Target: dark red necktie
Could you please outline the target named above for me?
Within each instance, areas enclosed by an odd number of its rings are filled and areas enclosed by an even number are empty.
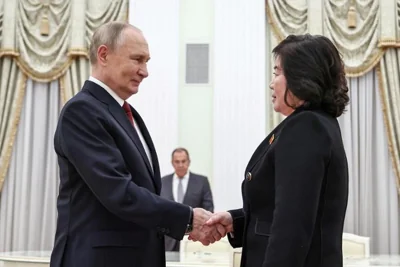
[[[130,106],[125,100],[122,107],[123,108],[128,118],[132,125],[133,126],[134,126],[134,122],[133,117]]]

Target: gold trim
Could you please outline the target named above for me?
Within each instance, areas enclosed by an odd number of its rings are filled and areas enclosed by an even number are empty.
[[[398,194],[400,195],[400,170],[398,165],[396,161],[395,155],[394,148],[391,136],[391,131],[390,127],[388,111],[388,107],[386,101],[387,98],[385,89],[384,85],[383,76],[380,66],[381,65],[377,65],[376,69],[378,77],[379,89],[381,101],[382,110],[384,115],[384,123],[386,131],[386,133],[388,141],[388,145],[393,166],[394,171],[397,179],[396,180],[396,185]]]
[[[129,23],[129,13],[130,9],[128,8],[130,8],[129,1],[125,2],[127,3],[127,6],[126,11],[127,9],[125,17],[125,22]]]
[[[56,80],[64,74],[68,69],[72,63],[73,59],[69,57],[59,68],[57,68],[45,73],[41,73],[36,71],[29,66],[19,57],[15,59],[16,63],[23,73],[27,76],[38,82],[50,82],[54,80]]]
[[[270,6],[269,5],[268,0],[265,0],[265,4],[267,20],[271,27],[272,31],[278,42],[282,41],[285,37],[284,36],[279,29],[280,28],[276,25],[278,24],[275,20],[274,16],[272,15]]]
[[[40,82],[50,82],[56,80],[64,74],[68,69],[74,60],[78,57],[85,56],[83,57],[89,58],[88,54],[88,50],[84,49],[70,49],[68,52],[68,56],[65,62],[63,62],[60,66],[45,73],[38,72],[27,64],[20,55],[18,51],[11,49],[5,48],[7,49],[0,49],[0,58],[5,57],[13,57],[16,63],[19,68],[25,75],[34,80]]]
[[[386,49],[385,47],[377,47],[381,48],[374,54],[370,56],[371,59],[359,66],[355,67],[350,67],[345,65],[345,69],[347,77],[357,77],[362,76],[374,68],[378,64],[384,53]],[[274,35],[279,43],[285,38],[279,27],[277,22],[272,14],[270,5],[268,1],[269,0],[265,0],[265,4],[267,20],[271,27],[273,35]],[[400,42],[399,45],[400,48]]]
[[[397,43],[391,43],[389,44],[381,42],[378,43],[378,47],[381,48],[400,48],[400,41],[395,42]]]
[[[395,48],[400,47],[400,39],[396,39],[395,37],[393,38],[381,38],[378,43],[378,47],[386,48],[397,47]]]
[[[82,48],[73,48],[68,50],[68,57],[71,58],[83,56],[84,57],[89,58],[89,53],[88,49]]]
[[[64,75],[59,78],[60,93],[62,104],[63,105],[65,105],[66,101],[65,83],[65,81],[67,75],[67,71]]]
[[[359,66],[355,67],[351,67],[345,66],[345,68],[346,76],[351,77],[359,77],[364,75],[370,71],[377,65],[378,65],[386,50],[386,48],[380,48],[374,55],[370,56],[370,60],[369,60],[365,63]]]
[[[18,57],[20,56],[19,52],[11,48],[2,48],[4,49],[0,49],[0,57],[4,57],[8,56],[13,57]]]
[[[27,77],[22,71],[20,74],[22,76],[20,82],[18,89],[17,98],[15,101],[17,101],[17,105],[16,110],[15,117],[14,117],[10,132],[10,139],[8,144],[7,145],[6,151],[4,155],[4,159],[3,164],[0,168],[0,191],[1,193],[2,189],[5,179],[5,176],[8,170],[9,165],[14,143],[18,128],[20,119],[23,102],[26,87]]]

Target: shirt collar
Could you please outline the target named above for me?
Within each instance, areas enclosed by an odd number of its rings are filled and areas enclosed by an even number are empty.
[[[100,86],[104,89],[116,100],[118,104],[122,107],[124,100],[117,95],[113,90],[104,83],[101,81],[97,79],[92,76],[90,76],[88,80],[93,82]]]
[[[189,177],[189,170],[182,178],[182,180],[188,179]],[[179,177],[175,174],[177,173],[174,173],[173,178],[175,179],[179,179]]]

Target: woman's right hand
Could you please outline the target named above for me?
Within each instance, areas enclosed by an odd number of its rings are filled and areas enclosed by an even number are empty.
[[[207,220],[206,225],[212,226],[213,225],[219,224],[223,226],[224,227],[226,232],[228,233],[233,231],[233,220],[231,215],[229,212],[225,211],[226,212],[219,212],[215,213]]]

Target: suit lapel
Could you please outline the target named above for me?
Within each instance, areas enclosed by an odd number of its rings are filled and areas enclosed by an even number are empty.
[[[193,192],[197,185],[196,184],[196,179],[193,179],[193,175],[189,172],[188,183],[185,193],[183,201],[183,204],[188,204],[188,201],[191,195],[193,195],[189,193],[192,192]]]
[[[269,144],[269,141],[270,139],[273,134],[273,132],[267,136],[257,148],[255,152],[253,154],[246,168],[246,173],[252,170],[253,168],[256,164],[268,150],[270,148],[271,144]]]
[[[258,162],[267,152],[270,148],[273,143],[278,139],[280,132],[286,121],[286,119],[280,123],[261,143],[253,154],[246,168],[246,172],[244,173],[250,172],[253,168]]]
[[[281,132],[285,125],[292,115],[297,113],[300,112],[306,108],[303,107],[299,107],[290,115],[284,119],[281,123],[277,125],[273,131],[266,137],[258,147],[252,156],[246,168],[245,176],[247,172],[251,171],[256,164],[267,152],[273,143],[276,142]]]
[[[109,105],[109,110],[112,115],[123,128],[132,140],[139,151],[143,159],[144,160],[148,170],[153,177],[153,171],[145,151],[138,135],[135,129],[131,124],[122,108],[116,102],[116,105]]]
[[[166,179],[166,183],[164,184],[166,187],[165,192],[169,193],[168,194],[166,197],[171,200],[173,201],[177,201],[174,199],[173,192],[173,175],[169,175],[171,176],[168,176],[162,179]]]
[[[161,181],[159,165],[158,159],[154,144],[153,143],[150,135],[144,122],[139,114],[135,109],[131,107],[132,113],[134,118],[140,129],[144,139],[149,149],[151,156],[153,168],[153,179],[156,186],[156,192],[159,194],[161,190]],[[151,167],[150,165],[147,157],[145,153],[144,154],[146,157],[147,162],[150,169],[151,171]]]
[[[145,126],[143,121],[139,115],[132,107],[133,115],[140,128],[147,145],[148,145],[151,155],[154,168],[154,172],[151,167],[150,163],[143,146],[141,141],[135,129],[132,125],[127,117],[125,112],[122,108],[112,96],[107,93],[105,89],[95,83],[90,81],[86,81],[83,87],[83,90],[87,90],[94,96],[102,102],[108,105],[109,112],[124,129],[139,151],[152,178],[158,195],[160,193],[161,185],[158,162],[157,156],[155,152],[154,146],[152,142],[146,127]]]

